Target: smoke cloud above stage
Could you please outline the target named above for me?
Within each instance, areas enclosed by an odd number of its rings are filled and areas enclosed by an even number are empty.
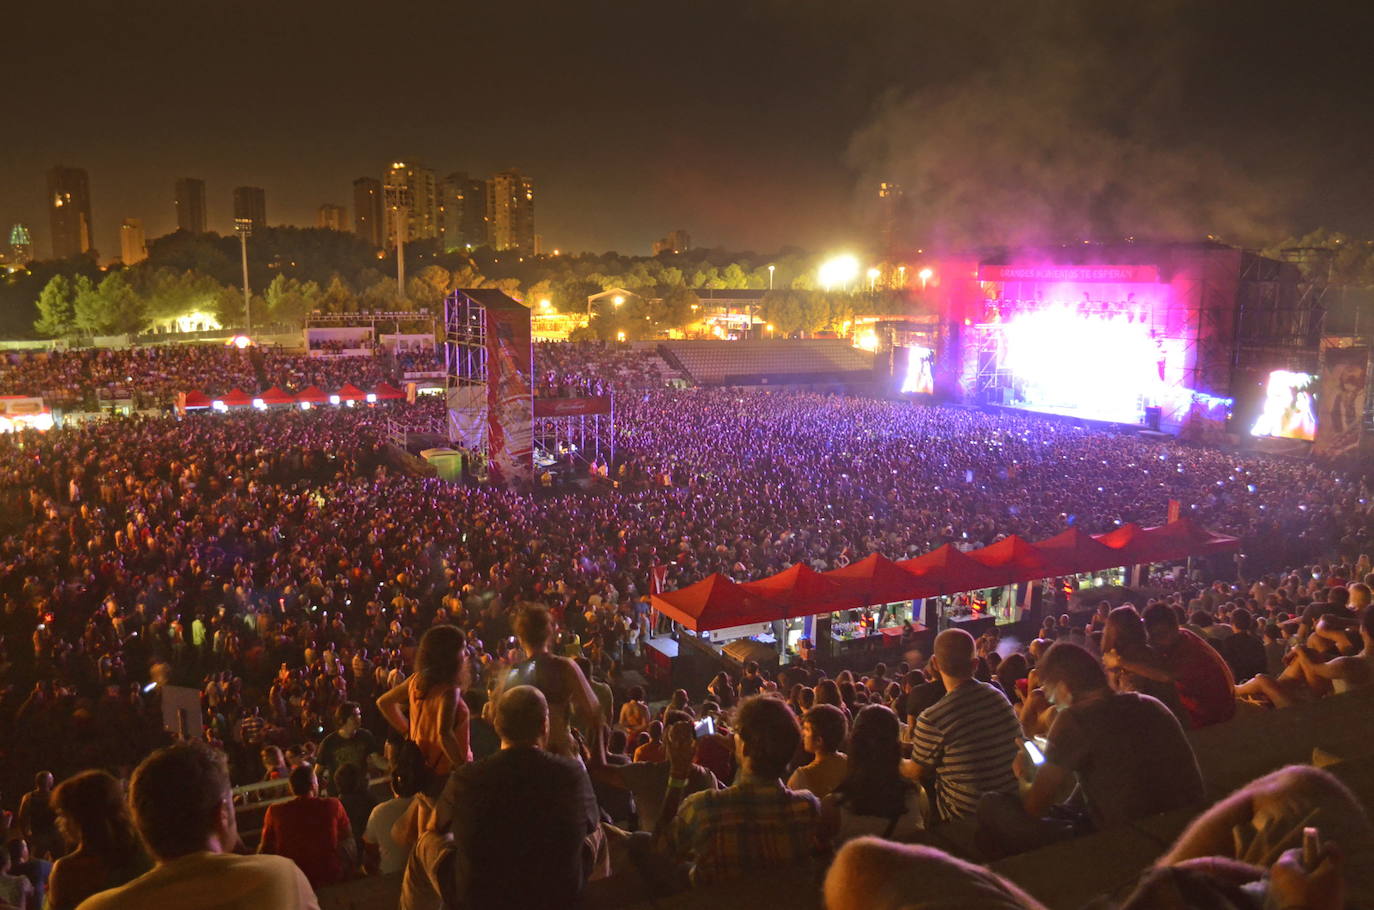
[[[1209,42],[1228,23],[1198,20],[1214,15],[1182,0],[1148,0],[1132,5],[1055,2],[1000,6],[994,20],[982,27],[988,39],[960,72],[957,63],[944,80],[891,93],[874,118],[851,140],[850,159],[859,172],[860,200],[872,212],[879,182],[894,181],[904,189],[904,242],[945,249],[990,245],[1106,241],[1128,238],[1195,240],[1210,236],[1241,245],[1273,236],[1286,203],[1295,191],[1276,167],[1258,178],[1252,162],[1257,152],[1279,146],[1272,136],[1260,147],[1243,126],[1222,130],[1215,112],[1226,107],[1221,86],[1209,85]]]

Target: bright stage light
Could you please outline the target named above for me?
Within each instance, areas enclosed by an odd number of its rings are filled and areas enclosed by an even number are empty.
[[[1014,316],[1004,327],[1001,367],[1010,372],[1026,408],[1072,412],[1091,419],[1136,423],[1143,418],[1144,408],[1164,397],[1166,353],[1159,340],[1155,338],[1148,323],[1120,315],[1105,318],[1085,315],[1068,306],[1054,306]]]
[[[1270,373],[1260,416],[1249,432],[1254,437],[1276,437],[1311,441],[1315,438],[1316,423],[1313,392],[1316,378],[1312,374],[1282,370],[1275,370]]]
[[[842,287],[850,284],[859,276],[860,266],[858,260],[853,255],[845,254],[830,259],[823,263],[818,270],[818,279],[823,288],[827,290],[837,287]]]

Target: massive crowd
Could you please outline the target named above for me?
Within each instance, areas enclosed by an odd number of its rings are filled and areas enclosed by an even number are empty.
[[[332,393],[348,383],[370,392],[380,381],[402,386],[407,374],[443,371],[442,353],[439,349],[420,350],[413,347],[398,353],[381,346],[369,354],[344,355],[324,341],[311,347],[319,356],[269,346],[245,349],[219,343],[147,345],[122,349],[77,349],[61,351],[24,351],[0,355],[0,395],[42,396],[50,406],[94,411],[116,399],[131,398],[138,409],[168,408],[179,392],[200,392],[219,397],[236,388],[251,394],[275,386],[294,393],[313,385]],[[597,394],[662,385],[658,360],[652,354],[622,346],[589,343],[574,345],[536,345],[537,392],[542,395]]]
[[[546,855],[567,841],[586,846],[587,858],[547,876],[547,887],[580,889],[582,878],[630,867],[657,889],[679,886],[674,858],[688,861],[697,884],[729,877],[764,859],[803,858],[862,833],[895,838],[962,815],[978,817],[990,852],[1013,852],[1134,813],[1125,796],[1049,826],[1044,783],[1031,802],[981,806],[969,793],[1013,792],[1016,742],[1047,731],[1046,767],[1079,772],[1087,747],[1044,729],[1044,699],[1092,706],[1106,692],[1155,694],[1165,713],[1130,702],[1135,724],[1179,755],[1176,730],[1228,716],[1238,697],[1282,706],[1364,683],[1360,626],[1371,512],[1364,480],[1310,463],[1148,441],[1048,420],[830,396],[728,390],[625,392],[619,404],[616,488],[555,495],[449,484],[410,475],[383,445],[384,407],[119,419],[0,439],[4,688],[0,700],[5,738],[0,798],[32,853],[15,866],[62,854],[55,819],[74,843],[84,796],[43,783],[96,767],[124,777],[163,735],[157,681],[200,689],[206,741],[228,756],[228,771],[186,746],[159,754],[133,778],[133,820],[158,863],[180,856],[159,837],[154,777],[163,763],[208,786],[286,778],[296,799],[273,809],[262,842],[296,859],[310,885],[275,867],[275,888],[300,894],[361,868],[407,869],[406,906],[434,906],[452,864],[509,873],[510,861],[429,836],[448,826],[460,844],[480,829],[496,845],[518,840],[501,813],[549,833]],[[744,581],[804,560],[822,569],[874,550],[899,559],[947,542],[983,545],[1008,532],[1041,539],[1073,523],[1097,533],[1125,521],[1160,523],[1174,498],[1203,523],[1243,537],[1245,588],[1183,587],[1134,616],[1104,611],[1087,625],[1051,622],[1026,654],[993,656],[992,643],[944,637],[933,664],[831,679],[805,663],[766,679],[754,670],[651,710],[640,687],[650,566],[669,565],[669,588],[718,571]],[[388,730],[418,742],[429,765],[462,767],[448,793],[439,778],[373,810],[357,782],[368,768],[404,764],[404,751],[382,748]],[[990,776],[961,779],[948,750],[969,716],[997,726]],[[746,804],[778,820],[767,844],[723,846],[717,831]],[[525,794],[530,822],[475,797],[510,778],[552,782]],[[541,740],[565,758],[586,750],[592,808],[578,803],[569,766],[527,754]],[[540,351],[563,378],[595,372],[597,349]],[[774,797],[779,777],[804,782],[812,797]],[[596,807],[643,836],[606,836]],[[126,849],[119,871],[129,877],[149,862]],[[940,697],[958,690],[981,701],[958,711]],[[1197,800],[1185,777],[1173,779],[1179,804]],[[843,851],[833,875],[851,874],[857,854]],[[208,820],[192,841],[228,837]],[[774,691],[792,710],[747,700]],[[503,742],[509,768],[482,763]]]

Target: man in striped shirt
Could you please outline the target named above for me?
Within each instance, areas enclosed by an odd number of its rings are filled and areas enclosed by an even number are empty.
[[[1018,785],[1012,768],[1022,730],[1012,707],[999,689],[974,679],[975,641],[966,631],[953,629],[941,633],[935,640],[934,653],[947,695],[918,715],[913,741],[912,769],[918,777],[934,775],[936,786],[936,809],[940,822],[975,814],[981,795],[992,792],[1017,793]]]

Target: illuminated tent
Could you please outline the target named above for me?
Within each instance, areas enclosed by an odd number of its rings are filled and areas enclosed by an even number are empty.
[[[328,396],[316,385],[311,385],[297,393],[295,397],[296,401],[314,404],[324,404],[328,402]]]
[[[899,567],[909,572],[928,585],[931,594],[950,594],[997,586],[1004,584],[1002,571],[985,566],[959,550],[951,544],[947,544],[918,558],[897,562]]]
[[[1055,536],[1034,545],[1043,556],[1050,575],[1072,575],[1120,566],[1120,552],[1107,546],[1077,527],[1073,527]]]
[[[835,580],[862,605],[889,603],[929,596],[937,593],[928,580],[920,579],[891,560],[877,553],[839,569],[835,569],[822,574]]]
[[[374,392],[378,400],[392,400],[403,399],[407,396],[405,392],[385,382],[381,382],[377,386]]]
[[[289,405],[297,403],[297,398],[281,389],[279,386],[273,386],[259,396],[265,404],[270,406],[275,405]]]
[[[366,393],[361,389],[351,383],[347,383],[336,393],[342,401],[362,401],[366,399]]]
[[[988,546],[969,552],[967,557],[1000,574],[1000,584],[1021,582],[1056,574],[1047,565],[1045,557],[1035,546],[1016,535],[1011,535]]]
[[[202,392],[196,391],[184,393],[183,400],[183,407],[188,410],[193,409],[211,408],[212,402],[209,396]]]
[[[865,606],[851,593],[847,593],[836,580],[816,571],[804,563],[799,563],[774,575],[742,584],[742,589],[774,603],[774,612],[769,618],[774,619],[825,612],[831,612]],[[779,615],[778,609],[785,611]]]
[[[701,581],[678,590],[653,595],[651,599],[653,608],[690,629],[697,632],[772,621],[782,617],[783,613],[781,606],[772,604],[722,575],[714,573]]]
[[[230,392],[219,399],[228,407],[245,407],[252,405],[252,397],[240,389],[234,388]]]

